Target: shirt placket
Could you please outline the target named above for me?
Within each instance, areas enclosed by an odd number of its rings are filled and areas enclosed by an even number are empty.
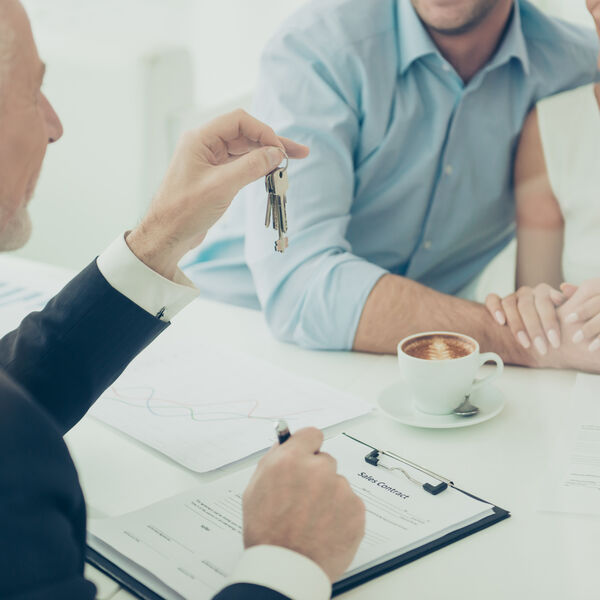
[[[462,111],[462,107],[467,90],[463,85],[458,75],[450,64],[441,58],[441,65],[437,68],[449,87],[454,93],[454,106],[449,115],[444,137],[443,147],[440,155],[435,184],[423,224],[420,239],[412,256],[406,275],[410,278],[417,278],[428,270],[439,258],[439,252],[443,250],[443,244],[450,224],[438,216],[440,206],[452,200],[451,195],[452,185],[457,169],[454,159],[458,157],[457,142],[458,123]]]

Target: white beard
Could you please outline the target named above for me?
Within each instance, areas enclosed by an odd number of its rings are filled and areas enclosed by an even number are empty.
[[[0,252],[12,251],[21,248],[27,243],[30,238],[32,230],[32,225],[30,215],[25,205],[17,210],[4,225],[0,233]],[[0,207],[0,216],[3,211]],[[3,220],[0,217],[0,224]]]

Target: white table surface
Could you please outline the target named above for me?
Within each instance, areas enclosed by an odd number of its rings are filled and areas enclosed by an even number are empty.
[[[600,597],[596,575],[600,553],[600,518],[537,512],[538,483],[547,468],[553,441],[563,422],[575,373],[530,370],[510,367],[498,384],[508,399],[504,411],[495,419],[472,427],[447,430],[429,430],[406,427],[377,413],[329,431],[331,435],[344,430],[383,448],[393,450],[452,479],[460,487],[511,511],[511,518],[344,594],[348,600],[410,597],[417,599],[566,599],[586,600]],[[155,451],[90,418],[85,418],[66,438],[77,466],[91,516],[118,515],[186,490],[251,463],[253,458],[211,475],[196,475]],[[191,334],[219,345],[231,346],[272,362],[295,373],[319,380],[375,403],[378,393],[398,379],[395,357],[342,353],[316,353],[281,344],[272,338],[260,313],[199,299],[176,319],[172,327],[187,327]],[[117,597],[121,600],[130,596],[103,580],[102,598]]]

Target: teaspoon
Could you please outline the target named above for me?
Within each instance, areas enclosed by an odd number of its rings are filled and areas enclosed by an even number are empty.
[[[469,417],[477,415],[479,412],[479,408],[470,402],[470,395],[466,395],[465,399],[461,405],[456,408],[453,412],[455,415],[463,417]]]

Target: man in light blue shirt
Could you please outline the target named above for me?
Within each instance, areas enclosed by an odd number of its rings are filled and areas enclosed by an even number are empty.
[[[515,222],[512,182],[513,154],[527,113],[540,98],[593,81],[596,76],[597,39],[595,33],[549,18],[524,0],[320,0],[310,3],[291,18],[265,49],[254,112],[280,132],[311,147],[311,156],[305,162],[290,164],[288,201],[289,247],[283,256],[273,252],[273,232],[264,228],[266,193],[260,182],[239,196],[222,229],[188,264],[187,273],[210,295],[248,306],[261,306],[276,337],[311,348],[394,352],[398,340],[412,332],[428,330],[458,330],[478,338],[484,348],[501,352],[507,361],[523,364],[557,364],[557,355],[539,356],[529,348],[516,347],[507,328],[495,327],[483,307],[454,297],[513,239]],[[569,349],[563,347],[559,359],[564,367]]]

